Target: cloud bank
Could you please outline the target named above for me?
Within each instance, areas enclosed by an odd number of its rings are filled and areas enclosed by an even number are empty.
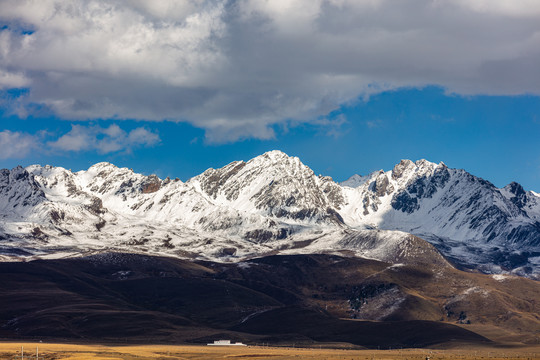
[[[43,105],[61,118],[83,120],[97,118],[184,121],[206,130],[207,140],[214,142],[234,141],[244,137],[273,138],[273,125],[285,122],[311,122],[321,118],[342,105],[377,92],[403,87],[442,86],[450,93],[502,95],[540,94],[540,2],[533,0],[273,0],[186,0],[182,1],[58,0],[0,0],[0,88],[29,87],[25,103]]]
[[[43,132],[36,134],[32,134],[24,132],[14,132],[7,130],[0,132],[0,159],[24,158],[32,151],[39,151],[45,154],[50,153],[62,153],[62,154],[85,151],[94,152],[101,154],[109,154],[114,153],[131,154],[134,149],[145,147],[151,147],[159,144],[161,140],[158,134],[142,127],[136,128],[130,131],[125,131],[115,124],[113,124],[108,127],[94,126],[72,125],[72,129],[67,133],[50,140],[54,134]]]

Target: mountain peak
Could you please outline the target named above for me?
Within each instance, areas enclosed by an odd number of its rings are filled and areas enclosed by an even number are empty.
[[[434,167],[438,165],[425,159],[419,159],[421,160],[417,160],[415,163],[417,167]]]
[[[406,159],[402,159],[399,163],[395,165],[392,171],[392,177],[393,179],[397,179],[403,176],[403,174],[407,172],[411,169],[414,168],[415,164],[410,160]]]
[[[100,162],[91,166],[88,170],[89,171],[100,171],[104,169],[115,169],[119,168],[115,165],[111,163],[107,162]]]
[[[27,170],[23,167],[20,165],[17,166],[11,170],[11,173],[16,176],[19,174],[27,172]]]
[[[518,183],[513,181],[504,187],[506,189],[512,193],[516,195],[520,194],[525,193],[525,192],[522,186]]]
[[[274,169],[274,171],[281,171],[279,169],[287,169],[294,172],[299,169],[304,169],[301,171],[308,171],[311,173],[312,171],[309,167],[302,163],[298,157],[290,156],[283,152],[278,150],[274,150],[265,153],[254,158],[250,160],[246,163],[247,168],[254,168],[269,169],[267,170]]]
[[[364,184],[369,178],[369,176],[364,176],[357,174],[355,174],[351,176],[351,177],[344,181],[340,183],[341,186],[345,186],[349,187],[356,188]]]
[[[448,167],[443,163],[436,164],[425,159],[421,159],[414,162],[410,160],[406,159],[402,159],[399,163],[395,165],[391,173],[392,179],[397,180],[403,178],[405,179],[414,174],[417,176],[422,175],[422,176],[438,168],[445,169]]]
[[[296,157],[292,157],[283,152],[279,150],[273,150],[265,153],[255,158],[255,159],[260,158],[265,158],[269,159],[273,161],[277,161],[285,159],[293,159]]]

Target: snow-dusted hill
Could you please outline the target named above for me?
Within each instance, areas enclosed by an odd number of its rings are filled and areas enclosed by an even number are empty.
[[[434,248],[422,239],[431,242],[445,255],[462,264],[492,272],[511,271],[536,277],[540,270],[540,197],[532,192],[525,192],[519,184],[513,183],[501,189],[464,171],[422,160],[415,162],[403,160],[390,171],[379,171],[363,177],[357,175],[342,184],[335,183],[331,178],[317,176],[297,158],[288,156],[280,151],[271,151],[246,162],[234,162],[220,169],[210,169],[186,182],[143,175],[106,163],[98,163],[87,170],[74,173],[63,168],[34,166],[0,171],[0,258],[7,260],[75,256],[100,251],[117,250],[214,259],[225,261],[276,253],[344,252],[391,262],[433,262],[444,265],[445,261]]]

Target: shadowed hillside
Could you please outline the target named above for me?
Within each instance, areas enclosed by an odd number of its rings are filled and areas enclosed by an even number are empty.
[[[508,340],[518,337],[523,342],[534,343],[539,323],[537,302],[540,286],[537,282],[522,278],[502,278],[462,272],[449,267],[431,269],[425,266],[397,266],[377,261],[328,255],[271,256],[234,264],[191,261],[131,254],[110,253],[82,258],[18,263],[0,263],[0,338],[86,339],[91,340],[144,342],[202,342],[221,337],[247,342],[300,343],[305,344],[339,342],[368,347],[414,347],[461,342],[486,344],[489,340],[469,330],[467,326],[490,329],[497,336],[499,327],[507,329]]]

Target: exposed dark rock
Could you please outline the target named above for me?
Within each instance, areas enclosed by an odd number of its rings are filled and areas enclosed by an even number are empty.
[[[514,195],[510,199],[518,208],[522,209],[527,203],[527,194],[521,185],[515,182],[513,182],[508,185],[505,188],[509,190],[509,192]]]
[[[441,188],[445,186],[450,179],[451,177],[450,173],[447,166],[445,164],[444,166],[436,168],[432,177],[434,183],[436,187],[437,188]]]
[[[14,169],[12,170],[13,178],[16,181],[20,181],[29,180],[30,176],[30,175],[23,167],[19,165]]]
[[[228,248],[223,248],[221,251],[223,255],[228,256],[234,256],[236,253],[237,249],[232,247]]]
[[[391,206],[396,210],[401,210],[402,212],[411,213],[419,209],[418,199],[415,197],[411,197],[407,191],[403,191],[394,195],[391,202]]]
[[[130,179],[123,181],[116,192],[116,195],[133,192],[134,190],[133,188],[134,180],[130,178]],[[105,193],[108,189],[110,185],[106,182],[102,185],[102,186],[99,191],[101,193]]]
[[[286,217],[291,219],[302,220],[308,219],[308,218],[321,220],[321,214],[319,209],[303,209],[296,211],[288,211],[284,209],[280,208],[274,211],[273,210],[273,215],[277,217]]]
[[[375,181],[374,190],[377,196],[381,197],[382,196],[389,194],[394,190],[392,185],[389,184],[389,180],[387,176],[385,174],[381,174]]]
[[[260,243],[265,242],[274,238],[274,234],[271,231],[262,229],[258,229],[254,230],[248,231],[244,234],[244,238],[247,240],[258,242]]]
[[[4,169],[0,169],[0,178],[8,178],[10,173],[9,169],[3,168]]]
[[[338,186],[330,179],[322,185],[322,191],[326,196],[331,205],[339,210],[345,202],[342,192],[341,187]]]
[[[277,235],[276,233],[276,239],[281,240],[286,238],[290,235],[291,231],[290,229],[285,228],[280,228],[278,231]]]
[[[506,238],[508,242],[518,244],[522,244],[528,246],[532,246],[536,247],[540,246],[540,222],[534,222],[536,223],[520,225],[512,229],[508,234]]]
[[[214,198],[216,197],[219,191],[221,186],[225,184],[227,180],[237,174],[240,170],[246,166],[246,162],[235,162],[230,164],[226,167],[222,169],[211,169],[206,171],[201,178],[201,188],[209,195]],[[229,193],[227,197],[230,200],[235,199],[238,194]]]
[[[52,222],[56,224],[60,223],[61,221],[65,219],[65,214],[63,211],[55,210],[51,210],[49,213],[49,215],[51,219]]]
[[[328,207],[326,211],[332,221],[339,224],[344,224],[344,220],[342,216],[335,210],[329,207]]]
[[[32,229],[31,234],[32,237],[41,240],[45,240],[49,238],[49,236],[40,229],[42,228],[36,227]]]
[[[475,229],[479,228],[487,223],[489,224],[483,232],[483,234],[487,236],[492,230],[497,228],[504,223],[508,223],[508,215],[505,213],[498,207],[494,205],[492,205],[487,208],[471,218],[469,222],[471,229]]]
[[[147,244],[150,240],[150,239],[142,237],[139,239],[133,238],[129,241],[126,243],[129,245],[134,245],[139,246]]]
[[[19,206],[34,206],[46,200],[45,194],[38,183],[36,182],[35,177],[26,170],[20,166],[19,166],[11,170],[3,169],[0,175],[0,196],[4,196],[8,198],[8,201],[12,203],[15,208]]]
[[[104,219],[100,219],[100,221],[99,222],[95,224],[95,226],[97,230],[97,231],[101,231],[102,228],[106,225],[106,221]]]
[[[175,248],[175,245],[171,243],[172,239],[169,237],[168,237],[163,241],[162,245],[164,248],[171,249]]]
[[[100,198],[96,197],[92,197],[90,205],[86,205],[86,209],[91,213],[94,215],[98,216],[103,214],[107,211],[106,210],[103,206],[102,200]]]
[[[414,163],[410,160],[401,160],[400,163],[396,164],[393,169],[392,172],[392,177],[395,181],[396,180],[401,177],[406,169],[411,166],[414,166]]]
[[[516,196],[521,196],[526,194],[525,190],[523,188],[519,183],[515,182],[511,182],[511,183],[507,185],[508,190],[513,194]]]
[[[72,178],[67,175],[69,174],[63,173],[63,178],[65,182],[67,190],[68,190],[68,196],[73,197],[83,194],[83,193],[79,188],[74,182]]]
[[[161,187],[161,180],[155,175],[149,175],[144,181],[141,185],[141,192],[145,194],[157,192]]]

